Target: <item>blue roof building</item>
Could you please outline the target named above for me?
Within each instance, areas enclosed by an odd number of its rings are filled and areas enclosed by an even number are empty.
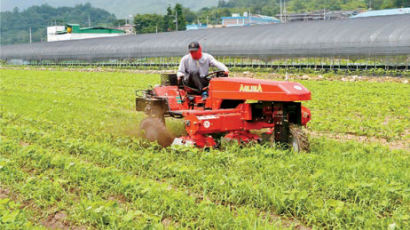
[[[280,20],[274,17],[259,15],[250,15],[244,14],[244,16],[240,16],[239,14],[235,14],[231,16],[233,17],[222,17],[222,25],[227,27],[238,26],[245,26],[261,24],[267,24],[280,23]]]
[[[204,29],[208,28],[207,24],[189,24],[187,25],[186,26],[186,30],[193,30]]]
[[[410,14],[410,8],[398,8],[394,9],[376,10],[372,10],[360,13],[350,17],[353,18],[367,17],[378,16],[397,15],[400,14]]]

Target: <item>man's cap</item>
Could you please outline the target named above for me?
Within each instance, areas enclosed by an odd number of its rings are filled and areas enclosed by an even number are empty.
[[[198,42],[194,41],[195,42],[191,42],[188,46],[189,51],[196,51],[200,48],[200,44]]]

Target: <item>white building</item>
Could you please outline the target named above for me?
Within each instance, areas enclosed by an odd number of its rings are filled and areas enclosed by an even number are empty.
[[[79,24],[68,24],[64,26],[51,26],[47,27],[47,40],[48,42],[68,40],[86,39],[90,38],[107,37],[121,36],[126,34],[126,32],[122,30],[109,28],[99,27],[80,28]]]

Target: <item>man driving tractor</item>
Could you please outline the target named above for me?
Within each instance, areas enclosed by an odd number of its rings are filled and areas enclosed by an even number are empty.
[[[228,70],[225,65],[215,60],[211,55],[201,52],[201,47],[198,42],[193,42],[188,45],[190,53],[182,58],[177,75],[172,73],[161,75],[161,84],[142,91],[137,91],[136,104],[136,110],[143,112],[148,116],[140,124],[141,129],[148,140],[157,142],[164,147],[172,145],[181,145],[196,146],[200,148],[216,148],[224,141],[235,141],[239,143],[257,143],[264,141],[276,143],[291,148],[296,152],[303,151],[309,151],[309,144],[307,136],[303,129],[311,119],[311,114],[309,109],[303,106],[301,101],[307,101],[311,99],[311,92],[298,82],[292,82],[238,77],[226,78]],[[186,134],[176,138],[168,132],[165,117],[170,117],[184,120],[180,123],[185,126]],[[212,65],[223,71],[207,72]],[[250,132],[254,130],[261,130],[257,133]],[[209,98],[205,92],[209,92]],[[191,88],[188,84],[192,84]]]
[[[207,99],[207,94],[206,87],[208,86],[209,82],[206,77],[209,71],[209,67],[215,67],[222,71],[224,71],[226,76],[228,75],[229,71],[227,67],[222,63],[218,61],[211,55],[207,53],[203,53],[201,45],[197,42],[191,42],[188,46],[189,54],[185,55],[181,60],[178,70],[177,75],[178,81],[183,80],[184,84],[190,87],[198,90],[202,95],[203,99]]]

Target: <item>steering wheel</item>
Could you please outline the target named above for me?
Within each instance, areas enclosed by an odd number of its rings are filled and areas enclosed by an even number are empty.
[[[225,71],[214,71],[216,72],[212,72],[206,75],[205,77],[208,81],[215,77],[227,77],[227,74],[226,76]]]

